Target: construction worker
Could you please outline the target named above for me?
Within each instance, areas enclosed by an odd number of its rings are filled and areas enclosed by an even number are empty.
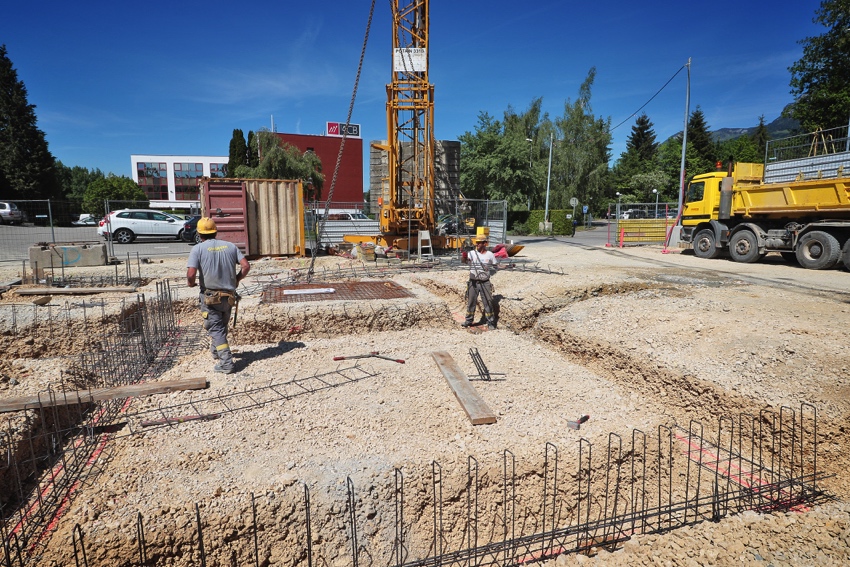
[[[496,329],[496,324],[490,279],[491,267],[495,270],[498,266],[498,262],[493,252],[487,250],[488,238],[484,235],[477,235],[474,240],[476,248],[466,253],[465,263],[470,265],[470,276],[467,288],[467,307],[465,321],[460,325],[465,328],[472,325],[479,295],[482,300],[485,317],[487,321],[488,329],[492,330]]]
[[[188,258],[187,275],[187,283],[190,288],[196,285],[196,276],[200,276],[200,296],[199,301],[205,328],[208,332],[211,340],[210,350],[214,359],[218,361],[213,368],[217,372],[228,374],[234,372],[234,363],[227,336],[232,308],[239,299],[236,289],[240,281],[244,279],[250,270],[250,264],[235,244],[217,239],[217,226],[211,218],[203,217],[197,222],[197,232],[200,236],[200,242],[192,250]],[[235,272],[237,263],[240,267],[240,272]]]

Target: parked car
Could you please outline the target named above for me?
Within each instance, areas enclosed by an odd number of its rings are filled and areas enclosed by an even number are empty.
[[[108,239],[111,233],[114,242],[125,244],[133,242],[137,238],[145,237],[152,238],[174,238],[181,239],[184,223],[172,216],[161,211],[141,209],[125,209],[112,212],[99,222],[98,234]]]
[[[24,221],[22,211],[18,209],[17,205],[12,202],[4,202],[0,201],[0,224],[14,224],[21,225]]]
[[[623,220],[636,219],[644,219],[649,218],[649,214],[645,210],[641,209],[628,209],[622,215]]]
[[[98,219],[90,215],[86,214],[81,214],[78,220],[72,221],[71,224],[73,226],[97,226],[99,223]]]
[[[201,217],[198,215],[192,216],[185,222],[182,234],[182,238],[185,242],[194,243],[200,242],[200,237],[197,232],[197,222]]]

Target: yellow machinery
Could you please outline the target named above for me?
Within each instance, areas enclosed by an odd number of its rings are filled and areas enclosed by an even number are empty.
[[[850,141],[845,130],[843,139],[834,145],[837,151],[785,160],[773,159],[768,165],[739,163],[725,172],[715,172],[695,176],[689,185],[682,214],[681,240],[688,247],[692,247],[697,258],[714,258],[726,253],[735,261],[749,263],[758,261],[769,252],[778,252],[787,260],[795,262],[808,269],[830,269],[840,261],[850,270],[850,150]],[[796,147],[807,148],[807,134]]]
[[[433,248],[457,247],[453,240],[436,234],[435,195],[434,87],[429,83],[429,0],[397,0],[393,5],[393,33],[392,82],[387,85],[387,145],[374,145],[388,154],[388,177],[382,180],[382,191],[379,199],[381,235],[345,235],[345,241],[354,243],[371,242],[380,245],[409,250],[417,243],[420,230],[429,230]]]

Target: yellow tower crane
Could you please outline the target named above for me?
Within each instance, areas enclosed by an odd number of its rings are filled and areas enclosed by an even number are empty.
[[[447,248],[447,237],[434,234],[436,226],[435,211],[435,147],[434,124],[434,88],[429,79],[429,0],[398,0],[392,3],[393,29],[392,82],[387,85],[387,145],[377,144],[372,146],[388,153],[388,176],[382,179],[381,193],[379,198],[381,235],[346,235],[345,240],[351,242],[370,242],[399,249],[409,249],[416,244],[421,230],[429,230],[434,248]]]

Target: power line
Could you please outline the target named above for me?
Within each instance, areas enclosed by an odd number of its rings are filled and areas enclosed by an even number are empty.
[[[681,71],[683,69],[688,65],[684,63],[674,74],[659,90],[640,107],[635,111],[631,115],[615,126],[609,131],[612,132],[621,126],[628,121],[633,117],[645,107],[659,94],[660,94]]]

